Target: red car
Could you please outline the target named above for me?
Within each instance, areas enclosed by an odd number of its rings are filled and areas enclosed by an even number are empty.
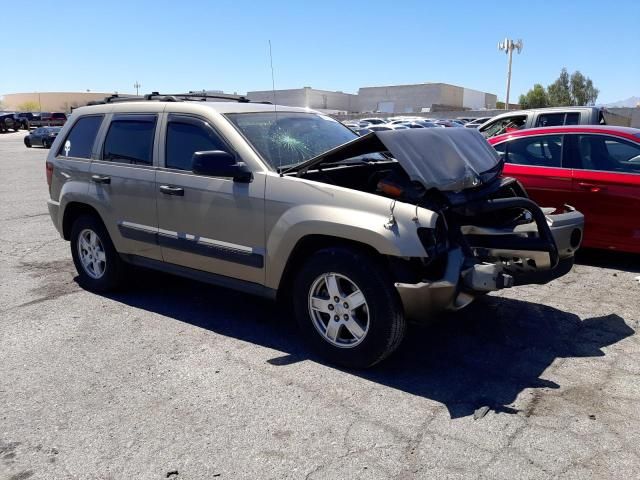
[[[640,253],[640,129],[611,126],[566,126],[539,128],[516,131],[493,137],[488,140],[505,160],[504,175],[517,178],[525,187],[532,199],[542,206],[560,208],[566,203],[584,213],[585,225],[583,246]]]

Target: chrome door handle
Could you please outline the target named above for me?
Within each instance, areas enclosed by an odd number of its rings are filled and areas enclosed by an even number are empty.
[[[161,185],[159,188],[162,193],[168,195],[180,196],[184,196],[184,190],[183,188],[166,185]]]
[[[110,184],[111,182],[111,177],[107,176],[96,175],[92,175],[91,177],[91,181],[98,184]]]

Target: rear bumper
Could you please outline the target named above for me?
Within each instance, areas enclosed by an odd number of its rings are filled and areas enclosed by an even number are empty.
[[[60,206],[59,202],[56,202],[50,199],[46,201],[49,213],[49,214],[54,225],[62,237],[63,234],[60,214]]]

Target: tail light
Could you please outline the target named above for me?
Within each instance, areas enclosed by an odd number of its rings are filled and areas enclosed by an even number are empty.
[[[47,183],[50,190],[51,188],[53,173],[54,168],[52,163],[48,162],[46,162],[46,173]]]

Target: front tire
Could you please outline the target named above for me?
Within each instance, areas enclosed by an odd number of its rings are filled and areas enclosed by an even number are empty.
[[[100,220],[91,215],[80,215],[73,224],[71,234],[71,252],[78,275],[78,283],[84,288],[88,290],[101,293],[113,290],[122,285],[124,270],[125,266],[115,249],[106,229]]]
[[[48,149],[52,146],[51,145],[49,141],[43,138],[42,143],[43,148]]]
[[[330,362],[349,368],[368,368],[388,357],[400,344],[404,336],[406,325],[400,300],[387,272],[372,256],[347,248],[331,248],[316,252],[303,266],[297,274],[294,285],[294,309],[301,332],[310,345]]]
[[[31,148],[32,146],[31,142],[30,142],[29,138],[25,138],[24,141],[24,143],[27,148]]]

